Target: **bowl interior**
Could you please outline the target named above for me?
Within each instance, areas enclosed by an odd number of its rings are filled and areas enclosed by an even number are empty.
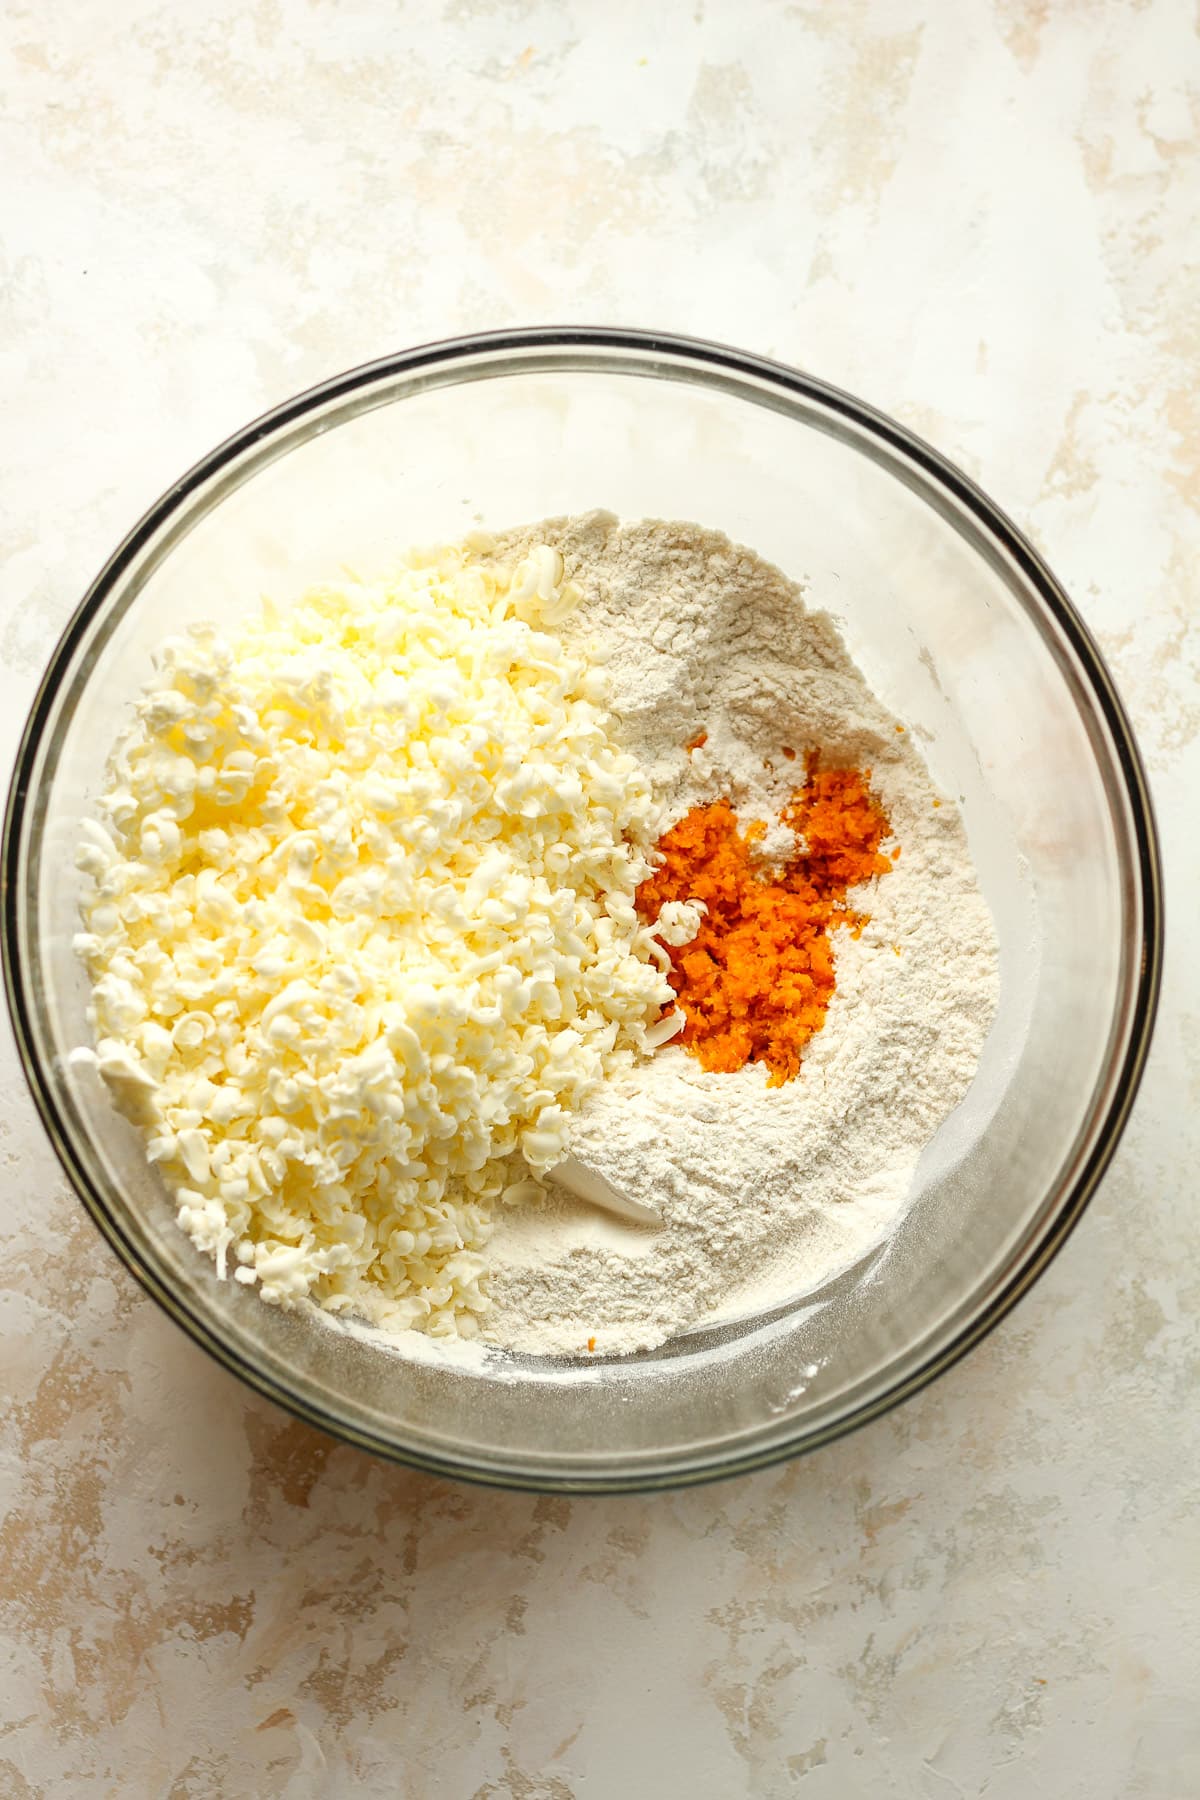
[[[913,445],[821,388],[663,348],[531,344],[460,351],[366,373],[233,442],[172,494],[111,564],[64,647],[27,748],[10,874],[12,973],[27,1049],[68,1165],[124,1253],[199,1338],[281,1399],[377,1449],[489,1479],[598,1487],[684,1480],[810,1444],[904,1390],[995,1308],[1069,1218],[1111,1133],[1138,1028],[1144,907],[1135,817],[1111,711],[1097,701],[1097,672],[1068,615],[1047,604],[1021,544]],[[266,593],[284,602],[312,582],[383,565],[408,545],[600,506],[626,517],[689,518],[722,530],[811,584],[811,601],[838,617],[853,655],[881,698],[918,733],[933,776],[960,801],[1001,946],[1001,1006],[973,1090],[926,1150],[905,1219],[886,1245],[819,1295],[803,1295],[774,1315],[696,1334],[653,1354],[588,1366],[515,1358],[468,1370],[440,1359],[402,1360],[366,1333],[349,1334],[281,1314],[216,1274],[180,1234],[134,1134],[113,1112],[93,1076],[66,1063],[70,1048],[88,1040],[85,985],[71,950],[80,890],[72,863],[80,818],[92,809],[108,747],[162,637],[196,618],[234,619]]]

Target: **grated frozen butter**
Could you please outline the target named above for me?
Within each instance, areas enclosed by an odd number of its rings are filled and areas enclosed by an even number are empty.
[[[282,615],[269,609],[228,639],[202,625],[161,645],[155,672],[111,758],[99,821],[84,824],[77,862],[92,879],[77,947],[90,973],[96,1065],[175,1193],[180,1225],[219,1268],[285,1306],[303,1297],[394,1327],[473,1336],[485,1304],[483,1251],[495,1197],[553,1166],[567,1151],[571,1115],[612,1072],[677,1029],[660,946],[634,910],[659,822],[645,775],[611,738],[603,674],[566,650],[552,629],[578,602],[556,550],[541,544],[510,571],[481,542],[413,556],[389,582],[315,591]],[[656,927],[669,942],[698,923],[684,907]]]

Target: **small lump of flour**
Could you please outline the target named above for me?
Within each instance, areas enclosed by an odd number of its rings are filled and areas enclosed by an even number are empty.
[[[727,797],[744,827],[757,820],[767,827],[755,850],[764,865],[779,865],[796,851],[795,835],[777,817],[802,781],[802,752],[817,747],[825,759],[868,769],[902,853],[886,876],[850,896],[871,917],[860,935],[835,933],[836,986],[824,1026],[807,1045],[799,1077],[771,1089],[762,1064],[712,1074],[675,1043],[611,1080],[573,1123],[572,1151],[618,1188],[661,1208],[662,1229],[627,1227],[596,1216],[556,1189],[540,1209],[503,1209],[490,1245],[490,1304],[483,1336],[499,1346],[534,1354],[627,1353],[655,1346],[696,1324],[758,1311],[821,1286],[881,1240],[903,1212],[919,1155],[971,1084],[998,1000],[996,939],[956,808],[941,803],[911,739],[870,693],[827,614],[807,609],[802,589],[751,552],[695,525],[649,521],[627,524],[599,513],[545,523],[498,540],[495,554],[508,562],[537,541],[557,548],[584,601],[562,629],[565,641],[605,665],[621,740],[649,777],[666,829],[693,806]],[[698,921],[671,916],[661,932],[688,931]]]
[[[763,834],[751,846],[752,853],[759,862],[773,867],[783,867],[795,854],[798,847],[796,832],[779,818],[767,822]]]

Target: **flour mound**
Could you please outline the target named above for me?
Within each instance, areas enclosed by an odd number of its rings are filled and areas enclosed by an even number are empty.
[[[619,737],[650,779],[666,828],[692,806],[726,796],[745,825],[759,819],[771,827],[759,854],[783,861],[794,847],[777,816],[802,779],[804,749],[869,770],[902,852],[891,872],[849,896],[871,918],[860,937],[835,932],[837,987],[823,1028],[808,1044],[799,1078],[771,1090],[761,1065],[730,1074],[708,1073],[675,1045],[611,1080],[573,1123],[572,1150],[619,1188],[662,1207],[662,1230],[628,1227],[597,1217],[559,1191],[542,1210],[501,1212],[492,1239],[487,1341],[532,1354],[625,1353],[650,1348],[698,1323],[755,1312],[819,1287],[880,1242],[903,1213],[920,1153],[971,1084],[998,1000],[996,938],[956,809],[938,795],[913,744],[867,688],[827,614],[807,610],[802,589],[747,550],[695,525],[648,521],[625,525],[596,513],[537,525],[499,541],[507,560],[539,541],[558,549],[584,600],[562,632],[567,643],[605,665]]]

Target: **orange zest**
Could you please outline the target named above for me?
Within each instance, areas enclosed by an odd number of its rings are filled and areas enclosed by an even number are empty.
[[[868,916],[846,907],[847,890],[889,870],[892,860],[879,849],[890,833],[888,818],[869,788],[870,771],[822,768],[815,752],[806,757],[807,782],[779,816],[797,833],[801,847],[781,871],[773,872],[754,862],[752,844],[766,829],[760,824],[739,832],[736,814],[726,800],[691,809],[658,843],[663,863],[637,890],[640,916],[653,922],[667,901],[700,900],[707,908],[696,938],[681,947],[670,947],[670,982],[687,1022],[680,1040],[708,1070],[731,1072],[750,1062],[765,1062],[772,1087],[797,1075],[804,1047],[821,1027],[836,984],[830,930],[840,925],[859,933]]]

